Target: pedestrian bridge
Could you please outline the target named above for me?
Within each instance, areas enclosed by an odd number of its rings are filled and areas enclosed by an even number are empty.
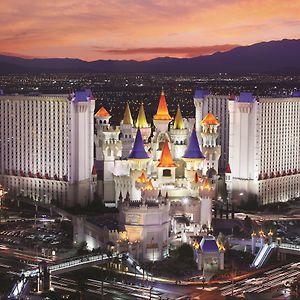
[[[288,250],[287,251],[295,252],[295,254],[299,254],[300,256],[300,245],[296,245],[287,243],[281,243],[278,248],[282,251]]]
[[[30,278],[39,276],[40,280],[42,276],[49,276],[49,282],[52,275],[57,275],[87,267],[98,264],[107,262],[117,258],[121,259],[136,270],[137,273],[146,275],[151,276],[151,275],[142,269],[134,259],[127,253],[123,254],[117,253],[113,253],[111,254],[91,254],[70,259],[52,265],[46,266],[47,271],[46,274],[42,274],[41,268],[37,268],[30,270],[24,272],[20,274],[20,277],[14,286],[11,292],[8,297],[10,299],[19,299],[26,294],[29,280]]]

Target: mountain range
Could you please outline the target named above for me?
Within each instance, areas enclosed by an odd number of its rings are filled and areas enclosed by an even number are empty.
[[[160,57],[146,61],[124,60],[99,60],[88,62],[80,59],[64,58],[23,58],[14,56],[0,55],[0,74],[40,73],[73,72],[104,72],[111,73],[115,72],[122,73],[175,73],[208,74],[219,73],[240,74],[254,73],[265,74],[277,74],[300,75],[300,40],[290,39],[282,39],[284,40],[257,43],[249,46],[240,46],[225,52],[218,52],[210,55],[186,58]]]

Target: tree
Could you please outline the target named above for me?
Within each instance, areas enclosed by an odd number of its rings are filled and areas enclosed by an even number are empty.
[[[248,231],[252,230],[253,226],[252,225],[252,221],[251,219],[247,214],[244,220],[246,229],[248,229]]]
[[[182,260],[186,260],[190,258],[193,259],[194,255],[193,248],[188,244],[184,243],[177,249],[177,253],[178,259]]]
[[[84,241],[82,241],[78,246],[77,250],[77,254],[80,255],[84,255],[88,253],[87,247],[87,243]]]
[[[86,278],[84,277],[79,277],[76,279],[77,289],[77,290],[79,293],[80,300],[86,299],[85,298],[85,292],[87,289],[87,285]]]

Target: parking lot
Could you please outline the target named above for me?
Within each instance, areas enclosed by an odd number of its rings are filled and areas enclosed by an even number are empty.
[[[39,256],[50,257],[63,255],[73,247],[72,240],[72,227],[70,222],[57,218],[53,218],[46,215],[40,215],[35,218],[27,218],[15,216],[0,224],[0,250],[13,249],[38,254]]]

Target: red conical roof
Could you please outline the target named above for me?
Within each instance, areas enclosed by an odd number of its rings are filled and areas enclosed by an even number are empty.
[[[230,164],[228,163],[225,170],[225,173],[231,173],[231,171]]]
[[[92,175],[97,175],[96,168],[94,164],[92,170]]]

